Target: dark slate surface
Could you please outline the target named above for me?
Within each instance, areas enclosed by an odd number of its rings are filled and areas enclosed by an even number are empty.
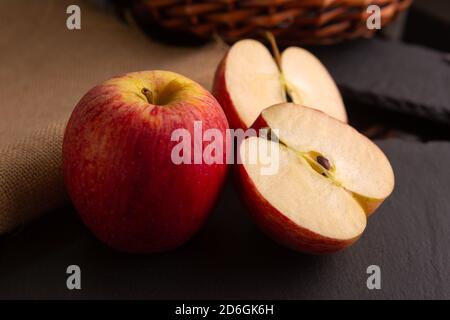
[[[339,86],[344,96],[349,99],[374,108],[385,108],[411,115],[416,115],[428,120],[439,121],[450,125],[450,60],[444,53],[423,47],[416,46],[374,38],[370,40],[360,40],[329,47],[311,48],[327,67]]]
[[[419,44],[427,46],[443,51],[450,51],[450,41],[448,41],[450,32],[450,1],[446,0],[414,0],[413,4],[409,11],[404,36],[405,41]]]
[[[450,298],[450,170],[447,163],[450,158],[450,143],[434,143],[424,144],[391,140],[380,143],[392,161],[396,173],[397,183],[395,192],[369,221],[368,228],[360,241],[346,251],[328,256],[317,257],[301,255],[278,246],[261,234],[249,220],[229,182],[217,208],[201,232],[184,246],[173,252],[150,256],[136,256],[117,253],[105,247],[93,238],[71,210],[51,214],[11,236],[2,239],[0,246],[0,298],[266,298],[289,299],[314,298],[353,298],[357,299],[398,298]],[[71,264],[79,264],[82,270],[82,291],[68,291],[65,287],[66,267]],[[366,268],[373,264],[380,265],[382,274],[382,289],[369,291],[366,286]]]

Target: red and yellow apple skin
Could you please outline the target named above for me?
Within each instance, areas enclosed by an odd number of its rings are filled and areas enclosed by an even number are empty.
[[[237,182],[241,197],[252,219],[259,228],[267,235],[276,242],[286,247],[299,252],[314,255],[322,255],[336,252],[344,249],[351,245],[360,238],[356,236],[354,239],[342,240],[325,237],[300,226],[281,213],[264,198],[258,190],[247,173],[243,165],[239,163],[237,172],[238,184]]]
[[[226,63],[228,55],[225,56],[220,63],[217,68],[215,74],[212,93],[216,97],[223,109],[229,122],[231,129],[241,129],[245,130],[249,128],[240,118],[235,106],[232,101],[226,84],[225,75]]]
[[[63,160],[65,183],[74,205],[85,224],[101,240],[111,247],[122,251],[140,253],[150,253],[170,250],[184,243],[201,227],[216,200],[224,181],[227,169],[225,148],[223,164],[206,164],[204,160],[201,164],[174,164],[171,158],[172,149],[179,141],[171,141],[172,131],[184,127],[194,138],[194,121],[202,121],[202,130],[217,129],[226,137],[227,120],[219,104],[209,92],[195,82],[175,73],[164,71],[148,71],[127,74],[107,81],[91,89],[76,106],[68,123],[63,142]],[[143,87],[151,91],[154,103],[150,103],[143,93]],[[202,142],[204,148],[210,142]]]

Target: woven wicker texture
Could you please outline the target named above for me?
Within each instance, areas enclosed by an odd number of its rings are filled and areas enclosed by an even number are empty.
[[[0,234],[8,232],[48,211],[59,208],[68,203],[63,182],[62,173],[61,149],[65,125],[65,121],[60,121],[40,130],[17,143],[0,150]]]
[[[381,9],[381,25],[385,26],[396,17],[398,13],[408,8],[413,0],[136,0],[134,8],[146,14],[147,23],[153,26],[201,38],[208,38],[217,33],[229,44],[243,38],[262,38],[262,31],[270,31],[274,34],[281,45],[300,44],[326,44],[359,37],[369,37],[377,30],[369,30],[365,24],[370,14],[366,11],[369,5],[378,5]]]

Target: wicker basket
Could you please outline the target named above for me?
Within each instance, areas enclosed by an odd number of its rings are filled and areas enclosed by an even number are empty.
[[[382,26],[386,25],[394,19],[398,13],[408,8],[413,0],[135,0],[132,6],[136,17],[150,29],[161,30],[175,34],[181,39],[192,37],[199,39],[207,39],[218,33],[226,42],[231,43],[243,38],[262,38],[263,31],[270,31],[274,34],[281,45],[300,44],[327,44],[360,37],[370,37],[376,30],[370,30],[365,26],[368,17],[367,6],[374,4],[381,7]]]

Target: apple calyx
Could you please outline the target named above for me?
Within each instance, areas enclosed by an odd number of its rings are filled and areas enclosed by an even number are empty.
[[[149,89],[144,87],[144,88],[141,89],[141,93],[145,96],[146,99],[149,104],[154,104],[154,98],[153,94]]]

